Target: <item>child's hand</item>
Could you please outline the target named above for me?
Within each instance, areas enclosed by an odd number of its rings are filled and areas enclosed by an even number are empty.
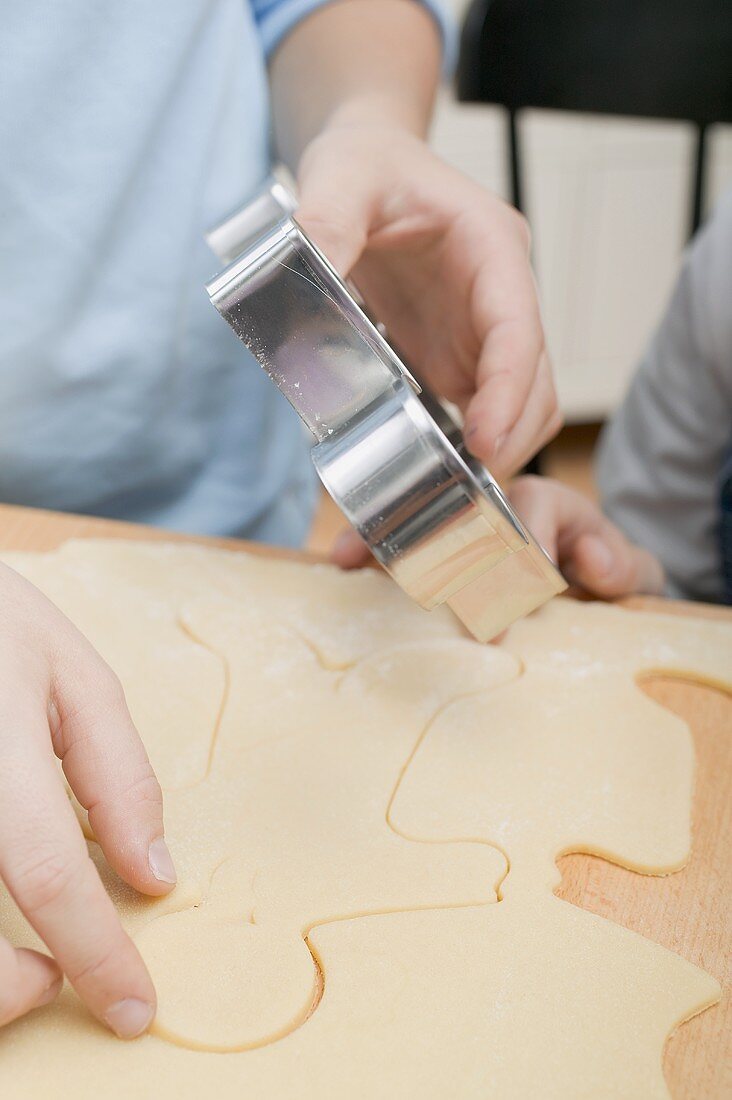
[[[606,598],[615,598],[634,593],[663,594],[664,574],[661,564],[651,553],[631,543],[619,529],[607,519],[596,505],[581,494],[555,481],[539,477],[526,476],[516,479],[511,486],[508,495],[520,517],[553,558],[568,581],[593,594]]]
[[[397,347],[430,387],[464,411],[466,443],[500,481],[515,473],[561,426],[529,256],[529,232],[519,213],[439,159],[424,142],[397,125],[339,125],[333,122],[310,143],[299,164],[301,201],[297,217],[341,273],[350,275]]]
[[[54,959],[35,951],[16,949],[0,937],[0,1026],[56,997],[64,972],[94,1014],[120,1036],[128,1039],[148,1028],[155,1011],[155,991],[139,953],[125,932],[93,865],[53,756],[59,757],[70,786],[89,814],[90,823],[109,863],[126,882],[148,895],[168,893],[176,879],[173,865],[164,841],[161,791],[127,709],[120,683],[87,641],[41,593],[12,570],[0,564],[0,850],[0,876],[23,913],[47,945]]]

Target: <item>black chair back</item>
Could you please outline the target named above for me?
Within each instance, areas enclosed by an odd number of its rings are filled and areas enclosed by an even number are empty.
[[[461,101],[495,103],[507,108],[512,197],[519,209],[523,204],[517,112],[527,107],[688,121],[696,125],[697,136],[690,222],[692,233],[699,225],[703,207],[708,126],[732,121],[732,0],[473,0],[463,28],[457,78],[458,97]]]

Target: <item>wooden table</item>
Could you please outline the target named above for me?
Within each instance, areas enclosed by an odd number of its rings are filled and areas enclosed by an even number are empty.
[[[568,901],[639,932],[678,953],[715,976],[723,986],[722,1002],[677,1029],[668,1041],[664,1055],[664,1070],[673,1097],[691,1100],[720,1100],[732,1093],[732,694],[678,680],[654,676],[642,685],[649,696],[683,718],[691,727],[698,756],[691,861],[681,872],[661,878],[639,875],[592,856],[570,855],[559,860],[563,878],[557,893]],[[182,542],[184,536],[140,526],[0,505],[0,550],[50,550],[69,538],[104,537]],[[717,608],[637,598],[628,603],[671,613],[732,618],[732,612]],[[300,560],[319,560],[313,556],[233,540],[196,538],[190,541]]]

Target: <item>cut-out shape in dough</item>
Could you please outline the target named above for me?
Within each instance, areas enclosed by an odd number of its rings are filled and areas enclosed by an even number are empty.
[[[437,718],[418,750],[393,802],[390,819],[398,831],[415,839],[442,840],[471,836],[502,845],[512,866],[503,891],[552,889],[560,881],[554,859],[563,852],[591,852],[645,873],[662,874],[681,868],[689,857],[694,760],[692,739],[685,723],[650,700],[635,682],[640,676],[663,669],[719,684],[732,678],[732,630],[729,624],[680,619],[561,599],[511,629],[504,645],[523,663],[523,677],[486,695],[460,699]]]
[[[322,1095],[362,1098],[387,1095],[406,1100],[458,1096],[462,1100],[588,1097],[611,1100],[621,1097],[668,1098],[659,1056],[665,1039],[678,1022],[717,1000],[718,984],[697,968],[647,940],[546,894],[527,905],[510,895],[498,906],[367,918],[315,929],[310,937],[329,977],[320,1010],[289,1041],[301,1042],[303,1053],[326,1042],[350,1055],[317,1067],[317,1082],[307,1097]]]
[[[242,920],[226,919],[203,908],[160,917],[146,925],[136,939],[156,985],[160,1005],[152,1034],[182,1046],[215,1052],[243,1051],[273,1041],[305,1021],[318,992],[319,971],[303,939],[279,935],[277,928],[263,928]]]

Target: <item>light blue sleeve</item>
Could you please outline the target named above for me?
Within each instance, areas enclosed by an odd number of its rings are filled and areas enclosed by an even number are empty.
[[[297,23],[318,8],[334,0],[250,0],[266,56],[269,56],[282,40]],[[447,12],[443,0],[412,0],[428,9],[435,19],[441,32],[443,44],[444,68],[446,72],[451,71],[456,53],[456,32],[454,24]]]

